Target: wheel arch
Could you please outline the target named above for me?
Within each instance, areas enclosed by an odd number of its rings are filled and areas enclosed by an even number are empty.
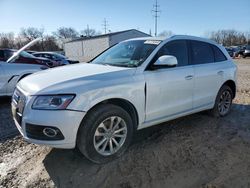
[[[23,74],[19,77],[18,82],[25,77],[32,74],[33,73],[26,73],[24,74]]]
[[[222,86],[226,85],[230,87],[232,90],[233,94],[233,98],[235,98],[236,94],[236,83],[232,80],[228,80],[224,82]]]
[[[112,104],[120,107],[124,109],[131,117],[134,124],[134,128],[137,129],[139,122],[139,117],[138,112],[136,108],[131,102],[126,99],[118,98],[110,98],[99,102],[91,107],[87,112],[84,118],[83,119],[96,108],[101,104]]]

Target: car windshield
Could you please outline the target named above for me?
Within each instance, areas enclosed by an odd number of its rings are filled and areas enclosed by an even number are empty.
[[[28,58],[34,58],[36,56],[32,56],[34,55],[28,53],[24,51],[23,50],[20,54],[20,56]]]
[[[91,63],[97,64],[101,64],[114,66],[131,67],[136,67],[142,64],[157,46],[161,41],[151,40],[135,40],[131,41],[128,41],[120,43],[112,47],[100,55],[95,58]]]
[[[246,46],[246,49],[249,50],[250,50],[250,45]]]

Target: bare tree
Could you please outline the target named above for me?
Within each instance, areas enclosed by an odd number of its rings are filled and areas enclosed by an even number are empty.
[[[97,35],[95,30],[93,29],[85,29],[81,31],[81,35],[88,37],[94,36]]]
[[[221,30],[209,32],[207,33],[207,37],[225,46],[229,46],[240,45],[246,44],[247,40],[246,37],[243,32],[236,31],[236,30],[231,29],[229,30]]]
[[[88,37],[97,36],[95,35],[100,35],[101,33],[101,32],[94,30],[96,29],[88,28],[87,26],[87,28],[81,31],[81,33],[80,31],[81,35]]]
[[[173,35],[174,33],[172,31],[168,30],[165,30],[158,34],[159,37],[168,37]]]
[[[61,39],[70,39],[75,38],[79,36],[79,34],[74,28],[70,27],[61,27],[55,32],[53,32],[53,35],[58,38]]]
[[[27,40],[23,38],[19,35],[15,38],[15,47],[16,49],[20,49],[22,47],[26,44],[27,44]]]
[[[54,36],[50,36],[49,35],[45,36],[42,42],[43,42],[43,45],[44,49],[42,50],[49,51],[59,51],[60,49],[57,42],[56,38]]]
[[[3,48],[14,48],[15,46],[15,42],[14,33],[0,33],[0,47]]]
[[[247,44],[250,44],[250,31],[248,31],[243,34],[245,35],[247,42]]]
[[[40,37],[42,38],[44,34],[44,30],[43,28],[37,29],[39,28],[30,27],[28,28],[21,28],[20,34],[19,35],[29,41],[34,40],[36,38]]]

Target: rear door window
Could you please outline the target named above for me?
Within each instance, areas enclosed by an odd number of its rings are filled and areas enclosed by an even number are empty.
[[[191,47],[191,64],[195,64],[193,65],[200,64],[213,63],[214,61],[214,55],[212,47],[208,43],[199,41],[190,41]]]

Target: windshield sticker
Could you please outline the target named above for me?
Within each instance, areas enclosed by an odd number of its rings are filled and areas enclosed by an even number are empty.
[[[148,40],[143,43],[145,44],[152,44],[157,45],[161,43],[161,41],[159,40]]]

